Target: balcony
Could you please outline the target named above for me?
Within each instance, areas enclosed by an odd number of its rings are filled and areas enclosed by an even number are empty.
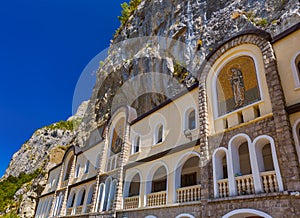
[[[270,193],[277,192],[279,191],[278,184],[275,171],[269,171],[265,172],[261,172],[260,174],[262,183],[263,183],[263,188],[265,193]]]
[[[124,203],[124,209],[129,209],[138,208],[139,206],[139,196],[135,196],[131,197],[125,198]]]
[[[147,195],[147,206],[157,206],[166,205],[166,191],[162,191],[160,192],[152,193]]]
[[[83,206],[81,205],[79,206],[77,206],[76,209],[76,213],[74,214],[78,215],[83,213],[82,212]]]
[[[193,186],[185,187],[177,189],[177,202],[179,203],[188,202],[199,201],[201,198],[201,185],[197,185]]]
[[[93,211],[93,204],[88,204],[86,209],[86,213],[92,213]]]
[[[235,177],[235,179],[237,187],[238,195],[243,195],[254,194],[254,185],[253,178],[252,174],[248,174],[250,175],[247,175]]]
[[[67,208],[66,216],[67,215],[71,215],[73,210],[72,206],[71,208]]]
[[[219,196],[219,197],[223,198],[221,197],[228,197],[229,195],[228,179],[223,179],[216,181],[218,182]]]

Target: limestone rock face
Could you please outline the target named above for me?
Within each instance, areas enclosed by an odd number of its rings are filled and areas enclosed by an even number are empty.
[[[38,129],[34,133],[27,142],[25,142],[17,152],[13,155],[9,165],[4,175],[0,180],[4,180],[10,176],[18,177],[21,173],[30,174],[34,173],[36,170],[40,170],[41,172],[38,176],[28,183],[24,184],[14,195],[14,201],[20,206],[17,208],[9,208],[4,212],[8,213],[13,210],[17,210],[18,215],[23,218],[29,218],[34,217],[35,209],[37,205],[37,198],[42,193],[47,181],[47,171],[61,162],[65,151],[74,141],[74,137],[76,133],[76,129],[72,129],[64,128],[52,123],[52,125]],[[87,102],[84,102],[79,108],[77,113],[68,119],[71,122],[82,118],[86,107]]]
[[[190,86],[195,82],[195,78],[199,78],[198,72],[206,57],[223,42],[242,31],[252,29],[265,30],[274,36],[285,30],[300,21],[299,4],[298,0],[277,1],[273,0],[261,0],[257,1],[247,0],[214,1],[210,0],[188,0],[184,1],[178,0],[143,0],[136,10],[112,41],[107,59],[97,72],[97,81],[79,132],[78,144],[83,147],[89,135],[89,131],[106,122],[117,107],[125,103],[124,99],[128,100],[127,103],[137,109],[138,114],[148,111],[166,99],[172,97],[168,93],[175,95],[183,88]],[[161,76],[153,76],[147,80],[141,80],[139,84],[125,90],[119,89],[138,75],[144,75],[154,72],[169,75],[169,80],[162,81]],[[153,92],[160,93],[160,95],[152,94],[141,96],[144,92],[140,93],[136,90],[146,90],[151,87]],[[178,75],[178,64],[187,69],[180,70],[182,74]],[[165,88],[162,93],[158,86],[154,86],[158,84],[163,84]],[[176,76],[179,85],[170,80]],[[166,38],[176,40],[176,42],[167,42]],[[182,55],[177,58],[177,54]]]

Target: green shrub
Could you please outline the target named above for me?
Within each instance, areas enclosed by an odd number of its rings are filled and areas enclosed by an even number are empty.
[[[134,12],[137,8],[141,2],[141,0],[131,0],[129,3],[129,4],[126,2],[122,3],[121,6],[122,7],[121,16],[118,16],[118,18],[121,24],[121,26],[116,30],[115,35],[116,36],[121,30],[125,25],[129,18]]]
[[[30,174],[21,173],[18,177],[9,176],[8,178],[0,182],[0,212],[3,213],[5,212],[5,209],[11,206],[16,206],[16,202],[14,202],[14,196],[16,192],[17,191],[25,184],[30,182],[40,174],[41,172],[40,170],[36,170],[34,173]],[[4,216],[5,217],[17,217],[15,214],[11,213]]]
[[[73,122],[72,120],[68,121],[64,121],[62,120],[58,122],[45,127],[48,129],[53,130],[59,129],[66,130],[73,130],[74,128]]]

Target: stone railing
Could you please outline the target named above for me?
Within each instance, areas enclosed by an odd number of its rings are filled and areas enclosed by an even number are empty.
[[[64,187],[68,185],[69,180],[64,180],[66,181],[62,181],[61,186],[62,187]]]
[[[162,191],[160,192],[152,193],[147,195],[147,206],[156,206],[165,205],[166,203],[166,191]]]
[[[135,196],[131,197],[128,197],[124,199],[124,209],[128,209],[137,208],[139,207],[139,196]]]
[[[218,182],[219,196],[219,197],[223,198],[221,197],[227,197],[229,196],[229,192],[228,179],[223,179],[216,181]]]
[[[92,213],[93,211],[92,212],[93,208],[93,204],[88,204],[86,208],[86,213]]]
[[[268,171],[266,172],[261,172],[260,174],[264,189],[264,192],[268,193],[277,192],[279,191],[278,186],[278,184],[275,171]]]
[[[247,175],[235,177],[235,179],[237,187],[238,195],[244,195],[253,194],[254,192],[254,185],[253,178],[252,174],[248,174],[250,175]]]
[[[193,186],[185,187],[177,189],[177,202],[179,203],[186,202],[199,201],[201,198],[201,185],[197,185]]]
[[[66,214],[67,215],[71,215],[73,210],[73,208],[68,208]]]
[[[81,214],[82,214],[82,210],[83,206],[81,205],[79,206],[77,206],[76,209],[76,214],[75,212],[76,215]]]

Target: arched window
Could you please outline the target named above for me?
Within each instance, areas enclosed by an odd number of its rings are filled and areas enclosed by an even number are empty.
[[[181,187],[193,186],[199,184],[200,182],[200,174],[199,161],[199,157],[195,156],[190,158],[184,163],[183,167],[182,165],[181,178]]]
[[[89,167],[90,163],[88,159],[85,164],[84,174],[87,174],[89,170]]]
[[[296,54],[291,63],[292,64],[292,68],[294,76],[296,87],[300,87],[300,52],[297,53],[299,54]]]
[[[158,168],[153,177],[152,182],[152,193],[156,192],[165,191],[167,188],[167,174],[166,170],[164,166],[162,166]]]
[[[140,187],[140,177],[138,173],[133,177],[133,178],[130,183],[128,197],[138,196],[139,195]]]
[[[194,109],[192,110],[188,113],[187,122],[188,120],[188,126],[187,124],[188,129],[189,129],[191,130],[196,128],[196,122],[195,111]]]
[[[94,168],[97,169],[101,166],[100,165],[101,158],[100,154],[98,155],[97,156],[96,162]]]
[[[155,135],[155,144],[158,144],[163,142],[163,125],[159,125],[156,130]]]
[[[70,196],[69,198],[67,207],[70,208],[72,208],[74,206],[75,200],[76,195],[74,191]]]
[[[102,183],[101,183],[98,190],[98,195],[97,199],[96,212],[101,212],[103,209],[105,194],[104,189],[105,185]]]
[[[80,200],[80,201],[79,205],[83,205],[84,203],[86,191],[84,189]]]
[[[141,142],[140,136],[137,136],[135,139],[135,140],[133,144],[132,150],[132,154],[139,152],[140,148],[140,140]]]
[[[247,175],[252,173],[250,161],[250,157],[248,148],[248,144],[245,142],[240,145],[238,149],[239,157],[240,172],[237,172],[237,176],[240,176],[239,173],[242,175]]]
[[[64,181],[68,180],[70,175],[71,170],[74,158],[74,156],[72,156],[69,161],[67,165],[67,166],[65,174]]]
[[[79,176],[80,170],[80,164],[78,164],[76,168],[75,177],[76,178],[80,177]]]
[[[218,148],[213,155],[213,165],[214,185],[214,193],[215,197],[228,197],[229,195],[228,171],[227,156],[227,149],[225,148]]]

